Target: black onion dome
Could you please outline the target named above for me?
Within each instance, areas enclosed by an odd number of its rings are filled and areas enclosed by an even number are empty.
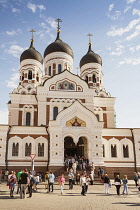
[[[26,59],[33,59],[39,61],[42,65],[43,61],[42,56],[34,47],[33,44],[33,40],[31,40],[31,44],[29,48],[30,49],[25,50],[21,55],[20,58],[20,62]]]
[[[55,52],[64,52],[68,54],[73,58],[74,57],[73,52],[70,46],[66,43],[61,40],[59,36],[59,31],[57,34],[57,37],[55,41],[49,45],[48,46],[45,50],[44,54],[44,58],[49,54]]]
[[[89,45],[89,49],[86,55],[83,56],[80,62],[80,68],[84,65],[88,63],[97,63],[101,65],[102,65],[102,61],[101,57],[97,54],[94,53],[91,48],[91,45]]]

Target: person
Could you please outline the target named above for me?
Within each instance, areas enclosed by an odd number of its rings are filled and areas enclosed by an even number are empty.
[[[53,173],[51,172],[53,171],[50,171],[49,178],[49,191],[47,192],[50,192],[50,188],[52,188],[51,191],[52,193],[54,189],[54,183],[55,177]]]
[[[17,177],[18,185],[17,190],[17,194],[20,192],[21,188],[21,182],[20,177],[22,173],[22,169],[21,171],[17,173]]]
[[[86,178],[84,174],[82,173],[80,180],[80,186],[82,186],[82,188],[81,195],[86,196],[85,194],[86,192]]]
[[[88,190],[88,186],[90,182],[91,181],[89,176],[87,174],[86,179],[85,192],[86,194]]]
[[[76,173],[76,171],[77,165],[75,160],[72,166],[74,173],[75,175]]]
[[[23,199],[21,198],[26,198],[27,184],[28,186],[29,180],[27,172],[27,169],[23,169],[21,176],[20,175],[21,185],[20,198]]]
[[[76,184],[79,185],[80,183],[80,174],[78,172],[76,175]]]
[[[47,171],[45,175],[45,189],[47,189],[49,184],[49,172]]]
[[[16,181],[17,181],[15,172],[12,171],[12,173],[9,179],[10,191],[10,197],[15,197],[13,196],[15,185],[16,185]]]
[[[35,179],[35,183],[34,190],[38,191],[37,190],[37,186],[39,183],[39,174],[37,172],[37,174],[34,179]]]
[[[33,186],[36,182],[32,175],[32,174],[29,170],[28,175],[29,180],[28,187],[29,197],[27,198],[31,198],[32,196],[32,188]]]
[[[125,194],[125,190],[127,195],[128,195],[128,184],[127,186],[128,182],[127,175],[124,175],[124,178],[122,180],[123,186],[124,188],[122,194]]]
[[[90,181],[91,179],[90,184],[93,185],[94,177],[94,171],[95,170],[91,169],[90,176]]]
[[[107,173],[106,175],[105,173],[104,179],[104,183],[105,193],[108,194],[109,194],[109,188],[110,180]]]
[[[62,174],[60,178],[59,176],[59,179],[58,179],[61,191],[61,195],[63,195],[64,185],[65,181],[64,174]]]
[[[138,175],[135,171],[134,174],[134,179],[136,187],[138,186],[138,182],[137,184],[138,180]]]
[[[2,177],[2,170],[0,170],[0,183],[1,185]]]
[[[115,184],[117,192],[117,195],[120,195],[120,191],[121,183],[121,178],[120,180],[119,175],[117,175],[115,179]]]
[[[138,182],[137,180],[138,187],[139,192],[140,190],[140,172],[138,172]]]
[[[104,175],[104,170],[105,169],[101,168],[100,173],[101,179]]]
[[[71,172],[70,171],[68,175],[69,181],[69,189],[73,189],[73,188],[74,174]]]

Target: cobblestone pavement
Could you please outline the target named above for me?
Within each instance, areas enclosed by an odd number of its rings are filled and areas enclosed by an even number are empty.
[[[119,195],[121,196],[116,195],[116,190],[114,185],[110,190],[110,195],[104,195],[104,185],[97,185],[89,186],[88,192],[86,196],[81,196],[81,187],[74,185],[74,190],[69,190],[67,185],[65,185],[64,195],[60,195],[59,185],[56,184],[54,187],[55,188],[53,193],[46,193],[46,190],[44,189],[44,185],[42,182],[38,187],[38,191],[33,193],[33,198],[20,199],[19,195],[14,194],[14,198],[9,198],[9,191],[5,183],[0,184],[0,210],[36,210],[40,209],[41,210],[80,210],[117,210],[128,210],[130,209],[135,210],[140,209],[140,195],[137,189],[134,185],[129,186],[129,195]],[[121,187],[121,193],[123,188]],[[14,191],[16,192],[17,187]]]

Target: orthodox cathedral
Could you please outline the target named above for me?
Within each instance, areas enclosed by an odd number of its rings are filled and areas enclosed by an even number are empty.
[[[64,156],[83,156],[89,160],[90,165],[93,161],[95,168],[104,167],[108,175],[113,178],[117,174],[123,175],[127,173],[128,177],[133,177],[134,171],[140,171],[140,129],[120,128],[115,128],[115,112],[114,108],[115,100],[105,89],[103,85],[102,60],[100,56],[93,51],[90,39],[87,53],[81,59],[79,64],[80,68],[80,76],[72,73],[73,65],[73,52],[70,46],[61,40],[60,33],[59,18],[58,21],[58,28],[56,40],[47,47],[44,52],[44,59],[41,55],[35,48],[33,34],[32,37],[30,47],[21,54],[20,59],[20,79],[19,84],[10,95],[10,99],[8,103],[8,108],[9,112],[7,125],[0,125],[0,169],[13,170],[17,171],[23,168],[30,168],[31,164],[31,159],[30,154],[35,154],[35,170],[39,172],[44,172],[48,169],[58,171],[64,169]]]

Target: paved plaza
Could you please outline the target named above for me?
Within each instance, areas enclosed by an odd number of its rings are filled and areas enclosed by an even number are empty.
[[[104,195],[104,185],[98,184],[91,186],[90,184],[88,192],[86,196],[81,196],[81,187],[74,185],[74,190],[69,190],[67,183],[65,186],[64,195],[60,195],[60,191],[59,186],[56,182],[55,188],[53,193],[46,193],[46,190],[44,188],[44,183],[39,184],[38,191],[33,193],[33,198],[20,199],[20,195],[14,194],[14,198],[9,198],[9,191],[5,182],[0,185],[0,209],[3,210],[32,210],[30,209],[39,210],[76,210],[113,210],[119,210],[140,209],[140,195],[136,187],[132,183],[129,187],[129,195],[121,195],[117,197],[114,184],[110,190],[110,195]],[[17,187],[14,191],[16,192]],[[122,193],[122,186],[121,191]]]

